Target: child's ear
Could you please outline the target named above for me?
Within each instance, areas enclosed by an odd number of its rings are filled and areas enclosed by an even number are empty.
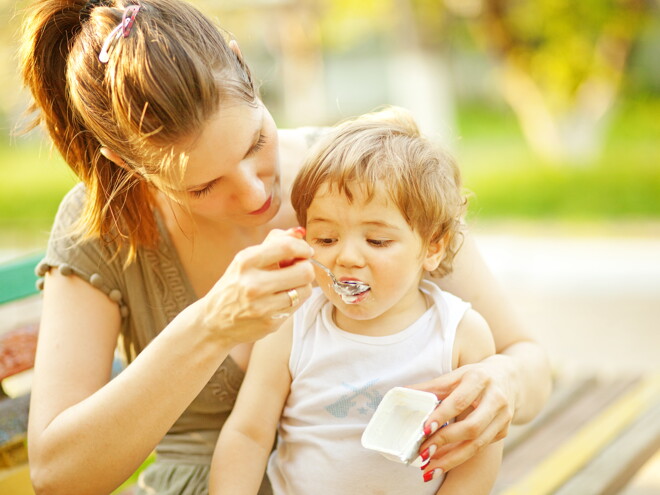
[[[438,268],[443,259],[444,259],[447,239],[446,235],[439,239],[441,240],[431,242],[428,246],[426,252],[423,262],[423,269],[430,272]]]
[[[232,39],[229,43],[229,47],[242,62],[244,60],[243,59],[241,51],[237,41]]]

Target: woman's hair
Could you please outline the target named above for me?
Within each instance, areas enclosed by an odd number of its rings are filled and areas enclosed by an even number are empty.
[[[24,83],[31,91],[34,100],[29,109],[38,113],[31,127],[43,123],[58,150],[87,188],[88,201],[78,227],[84,238],[97,237],[128,247],[128,261],[134,257],[138,246],[156,244],[158,234],[152,211],[153,201],[148,182],[155,178],[171,184],[182,177],[186,157],[173,147],[184,140],[194,141],[203,125],[218,109],[220,102],[231,100],[254,104],[258,97],[248,68],[229,46],[225,34],[193,6],[180,0],[37,0],[28,7],[23,30],[21,66]],[[109,35],[123,20],[127,6],[140,5],[127,37]],[[102,146],[114,151],[125,162],[125,167],[118,166],[99,153]],[[109,37],[109,60],[105,64],[98,59],[104,43]]]
[[[467,202],[461,192],[460,172],[453,158],[439,147],[423,137],[409,113],[400,108],[390,107],[383,110],[346,121],[335,128],[315,145],[294,182],[291,197],[300,225],[306,225],[308,209],[321,186],[325,185],[343,194],[352,202],[356,190],[364,191],[369,202],[379,188],[384,188],[412,229],[417,232],[426,244],[441,241],[445,243],[445,255],[434,275],[441,276],[451,272],[451,264],[458,248],[458,240],[461,229],[461,219]]]

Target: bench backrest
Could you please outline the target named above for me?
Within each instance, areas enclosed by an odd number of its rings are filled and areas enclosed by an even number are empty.
[[[37,278],[34,272],[36,265],[44,255],[41,254],[26,257],[15,261],[0,264],[0,304],[23,298],[37,293],[36,283]]]
[[[26,465],[27,455],[25,445],[29,404],[29,394],[19,395],[12,398],[6,396],[5,392],[12,388],[16,391],[16,387],[6,387],[10,378],[33,367],[37,342],[39,313],[33,309],[34,295],[38,293],[36,282],[35,267],[43,255],[36,254],[0,264],[0,469]],[[8,480],[2,479],[0,483],[0,493],[8,487],[2,484]],[[24,475],[23,485],[29,485],[29,477]],[[14,318],[18,314],[20,319]]]

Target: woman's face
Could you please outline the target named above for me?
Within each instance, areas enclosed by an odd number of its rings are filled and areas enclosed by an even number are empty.
[[[277,128],[271,116],[260,100],[256,106],[239,103],[222,107],[207,123],[202,133],[188,148],[187,153],[189,158],[181,190],[186,197],[191,212],[196,220],[214,223],[228,223],[245,226],[261,225],[272,219],[279,210],[281,203]]]

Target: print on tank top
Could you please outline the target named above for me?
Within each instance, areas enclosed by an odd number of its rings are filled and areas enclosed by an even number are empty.
[[[326,411],[337,418],[343,418],[347,417],[351,409],[357,407],[358,414],[365,415],[372,415],[382,400],[383,396],[374,386],[380,380],[374,379],[361,386],[356,386],[342,382],[342,386],[348,390],[346,394],[342,395],[338,400],[325,407]]]

